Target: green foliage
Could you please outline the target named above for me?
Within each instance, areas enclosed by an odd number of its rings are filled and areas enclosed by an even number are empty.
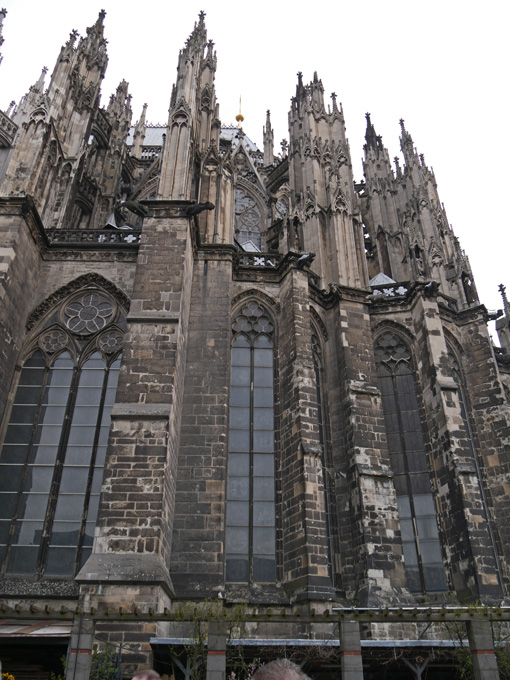
[[[118,671],[116,654],[114,648],[107,645],[105,649],[100,652],[97,648],[93,652],[91,666],[90,680],[116,680],[118,677]]]
[[[56,674],[52,672],[50,674],[50,680],[65,680],[66,669],[67,665],[67,661],[66,656],[62,656],[61,661],[63,672],[62,674]]]
[[[467,637],[465,624],[460,623],[446,623],[442,624],[450,639],[458,643],[451,654],[456,668],[457,678],[461,680],[474,680],[474,674],[471,654]],[[510,630],[507,622],[491,622],[495,654],[499,673],[501,680],[510,680]],[[473,606],[473,611],[480,614],[480,618],[491,621],[491,608],[477,604]]]
[[[229,680],[245,680],[252,675],[259,662],[248,663],[245,658],[243,646],[235,643],[246,636],[246,605],[238,605],[228,609],[229,621],[225,621],[226,611],[221,602],[206,600],[200,603],[186,603],[178,607],[175,613],[176,620],[186,622],[189,626],[188,636],[191,640],[184,647],[190,680],[205,680],[207,665],[207,641],[209,629],[209,622],[215,622],[219,624],[226,637],[227,650],[226,659]],[[171,649],[175,656],[179,656],[179,650]]]

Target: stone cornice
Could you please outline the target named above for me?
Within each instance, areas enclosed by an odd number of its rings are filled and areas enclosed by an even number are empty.
[[[31,235],[34,241],[41,249],[45,249],[49,246],[49,242],[45,233],[44,227],[39,215],[34,201],[31,196],[22,196],[18,197],[0,197],[0,216],[19,216],[23,218],[29,229]]]

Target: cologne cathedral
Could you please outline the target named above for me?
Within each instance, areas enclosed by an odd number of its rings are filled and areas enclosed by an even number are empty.
[[[3,671],[27,680],[51,678],[65,655],[67,679],[128,678],[147,666],[174,680],[244,678],[236,669],[283,655],[296,660],[314,680],[396,678],[451,678],[459,649],[466,649],[476,679],[497,680],[498,632],[507,625],[510,578],[510,306],[502,285],[503,312],[489,313],[478,298],[469,262],[447,220],[434,177],[401,119],[401,159],[393,162],[367,113],[363,179],[354,178],[342,109],[334,97],[325,105],[323,84],[316,73],[309,83],[299,73],[289,113],[289,139],[276,156],[269,110],[260,151],[240,126],[222,126],[215,91],[216,56],[201,13],[179,55],[166,126],[148,125],[145,106],[134,122],[127,82],[122,81],[104,108],[99,94],[108,61],[103,11],[82,37],[74,30],[61,49],[48,82],[47,72],[0,116],[0,654]],[[493,347],[487,328],[488,319],[496,320],[502,347]],[[8,16],[0,11],[0,48],[8,45]],[[98,675],[101,657],[114,669]]]

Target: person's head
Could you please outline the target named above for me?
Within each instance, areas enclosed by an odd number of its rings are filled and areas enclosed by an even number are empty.
[[[150,669],[139,672],[131,680],[161,680],[160,676],[155,670]]]
[[[306,674],[295,664],[287,659],[278,659],[262,666],[256,671],[251,680],[310,680]]]

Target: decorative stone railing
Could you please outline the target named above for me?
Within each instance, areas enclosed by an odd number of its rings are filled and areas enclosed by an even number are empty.
[[[142,147],[141,158],[142,161],[151,161],[160,155],[162,147],[157,147]]]
[[[46,234],[51,244],[65,244],[69,246],[75,245],[83,247],[88,245],[96,247],[101,245],[108,246],[114,245],[116,246],[121,245],[134,246],[139,244],[141,235],[141,231],[127,230],[79,230],[52,229],[46,230]]]
[[[239,260],[239,266],[242,267],[258,268],[263,269],[275,269],[279,264],[282,258],[282,255],[278,253],[263,253],[259,252],[247,253],[245,252],[240,255]]]
[[[6,114],[0,111],[0,147],[6,147],[8,148],[12,146],[18,127]]]
[[[401,297],[406,295],[409,289],[409,288],[399,283],[393,284],[386,284],[381,286],[373,287],[372,290],[372,296],[397,297]]]

